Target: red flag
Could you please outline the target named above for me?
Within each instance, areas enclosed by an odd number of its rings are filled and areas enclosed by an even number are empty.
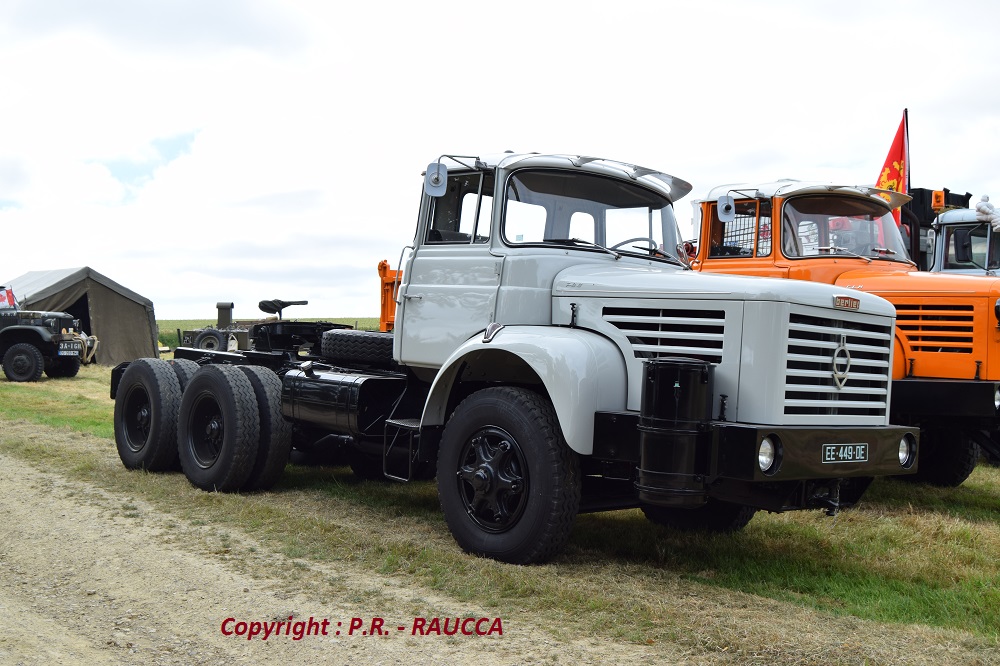
[[[905,194],[909,191],[909,166],[908,133],[907,111],[904,109],[903,117],[891,146],[883,167],[876,183],[877,188],[896,191]],[[893,214],[898,224],[900,220],[900,209],[894,209]]]

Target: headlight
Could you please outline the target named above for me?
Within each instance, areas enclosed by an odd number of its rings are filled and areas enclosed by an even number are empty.
[[[766,474],[776,471],[778,459],[778,446],[776,438],[772,439],[773,436],[763,437],[758,449],[758,464],[761,471]]]
[[[994,399],[995,403],[995,407],[1000,413],[1000,386],[999,384],[995,390],[995,397]]]
[[[916,456],[916,444],[913,438],[910,434],[906,434],[900,440],[898,448],[898,458],[900,465],[904,468],[908,468],[912,466]]]

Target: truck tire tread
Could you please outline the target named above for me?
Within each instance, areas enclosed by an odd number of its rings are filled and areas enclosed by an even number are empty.
[[[125,371],[118,387],[114,408],[114,428],[117,450],[124,466],[129,469],[144,469],[152,472],[169,470],[177,467],[177,421],[181,395],[180,386],[176,375],[165,360],[142,358],[131,362]]]
[[[579,459],[566,443],[551,403],[539,394],[523,388],[507,387],[491,387],[472,394],[458,406],[445,427],[439,452],[437,474],[440,501],[449,527],[458,544],[467,552],[517,564],[528,564],[547,561],[566,544],[579,508],[581,493],[581,475]],[[475,498],[470,503],[468,496],[471,487],[460,475],[469,468],[470,449],[484,433],[508,436],[509,458],[516,461],[515,470],[519,470],[523,497],[509,525],[489,526],[489,516],[474,516]]]
[[[13,382],[34,382],[40,379],[44,369],[44,358],[38,348],[34,344],[21,342],[13,345],[3,355],[3,368],[6,378]]]
[[[260,417],[255,393],[249,378],[235,366],[207,365],[200,368],[191,379],[181,399],[178,421],[178,444],[181,466],[188,480],[195,486],[208,491],[230,492],[239,490],[249,477],[255,463],[260,441]]]
[[[690,509],[652,505],[645,505],[641,507],[643,513],[650,522],[678,531],[699,531],[715,533],[729,533],[739,531],[747,525],[756,513],[755,507],[709,499],[704,506]]]
[[[292,425],[282,417],[281,400],[282,385],[280,379],[272,370],[260,366],[240,365],[238,368],[248,377],[255,393],[260,420],[260,435],[258,449],[252,471],[240,490],[247,491],[270,490],[280,478],[289,460],[291,449]]]
[[[391,365],[393,361],[393,334],[374,331],[361,331],[349,329],[334,329],[323,332],[321,340],[321,353],[324,358],[332,361],[344,363],[358,363],[383,367]]]

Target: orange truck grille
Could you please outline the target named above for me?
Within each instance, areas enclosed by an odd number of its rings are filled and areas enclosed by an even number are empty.
[[[896,304],[897,316],[897,326],[914,352],[973,354],[974,341],[974,306],[953,304]]]

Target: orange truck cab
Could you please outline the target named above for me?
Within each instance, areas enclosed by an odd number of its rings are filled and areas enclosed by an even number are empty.
[[[1000,278],[921,272],[909,258],[907,244],[891,212],[909,200],[909,196],[876,188],[785,180],[770,183],[722,185],[711,190],[704,199],[694,202],[693,226],[700,239],[690,263],[694,270],[817,281],[844,287],[841,306],[850,305],[852,289],[873,293],[891,301],[897,312],[890,410],[891,422],[921,428],[921,463],[916,478],[938,485],[957,486],[969,477],[982,451],[993,461],[1000,460]],[[841,372],[851,361],[831,350],[831,373]],[[850,368],[844,386],[864,387],[863,372]],[[847,357],[864,358],[867,351],[847,337]]]

